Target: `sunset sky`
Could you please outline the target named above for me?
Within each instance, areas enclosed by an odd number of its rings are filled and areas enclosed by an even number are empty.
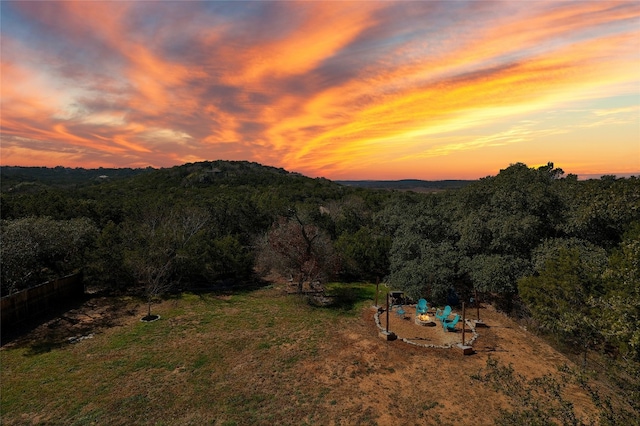
[[[516,161],[535,166],[549,162],[581,177],[605,174],[640,175],[640,1],[536,1],[502,1],[179,2],[155,1],[1,2],[1,132],[0,161],[1,165],[85,167],[166,167],[204,160],[249,160],[310,176],[334,179],[473,179],[494,174]]]

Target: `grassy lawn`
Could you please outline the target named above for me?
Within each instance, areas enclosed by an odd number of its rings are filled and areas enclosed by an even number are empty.
[[[355,285],[347,287],[334,284],[329,286],[329,293],[342,295],[346,301],[333,308],[313,308],[298,297],[284,295],[273,288],[227,296],[183,294],[154,307],[154,313],[162,315],[159,321],[148,323],[138,321],[139,316],[131,317],[124,325],[103,330],[90,339],[74,344],[59,344],[42,347],[37,342],[3,348],[1,354],[1,401],[2,423],[6,425],[27,423],[74,424],[284,424],[328,423],[322,406],[336,404],[331,395],[331,389],[313,382],[312,366],[323,359],[328,334],[337,328],[344,329],[358,319],[364,303],[370,304],[376,285]]]

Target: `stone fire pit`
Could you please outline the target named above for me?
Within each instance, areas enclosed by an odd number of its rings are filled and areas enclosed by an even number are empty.
[[[427,311],[428,317],[420,317],[412,312],[408,315],[388,315],[388,312],[383,308],[376,308],[374,318],[377,327],[383,335],[379,336],[386,340],[396,340],[416,346],[443,349],[458,348],[463,337],[461,333],[453,333],[445,331],[442,327],[435,327],[440,322],[436,321],[435,311]],[[468,346],[472,347],[478,336],[473,321],[466,320],[465,324],[471,335],[471,339],[465,338],[464,346]],[[415,321],[410,321],[412,316]]]
[[[427,314],[421,314],[415,316],[415,323],[416,325],[427,326],[435,326],[436,324],[434,320],[435,318],[434,316]]]

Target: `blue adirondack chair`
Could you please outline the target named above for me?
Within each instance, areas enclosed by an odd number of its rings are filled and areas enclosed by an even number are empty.
[[[396,310],[396,315],[399,317],[403,317],[404,319],[405,313],[405,312],[402,306],[403,305],[398,305],[397,309]]]
[[[443,322],[451,313],[452,308],[448,305],[442,310],[438,309],[436,312],[436,318]]]
[[[446,331],[455,331],[455,327],[457,323],[458,323],[460,319],[460,315],[456,314],[452,320],[449,320],[445,318],[443,322],[443,329]]]
[[[419,299],[418,303],[416,306],[416,315],[425,314],[427,313],[428,309],[428,304],[426,300],[424,299]]]

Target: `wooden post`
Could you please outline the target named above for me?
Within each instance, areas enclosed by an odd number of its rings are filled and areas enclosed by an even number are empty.
[[[475,290],[475,296],[476,312],[477,318],[475,321],[475,326],[476,328],[481,327],[487,327],[487,325],[483,323],[481,319],[480,318],[480,307],[477,290]]]
[[[380,331],[378,336],[387,341],[392,341],[397,339],[397,337],[394,333],[389,331],[389,301],[390,297],[388,291],[386,296],[387,298],[386,319],[386,331]],[[379,315],[379,311],[377,315]]]
[[[462,302],[462,345],[465,345],[465,304],[466,303]]]
[[[466,309],[465,304],[466,303],[462,302],[462,337],[462,341],[458,346],[462,351],[463,355],[470,355],[474,353],[473,349],[471,346],[467,346],[465,342],[466,317]]]
[[[386,329],[387,335],[389,332],[389,293],[387,293],[386,313]]]

